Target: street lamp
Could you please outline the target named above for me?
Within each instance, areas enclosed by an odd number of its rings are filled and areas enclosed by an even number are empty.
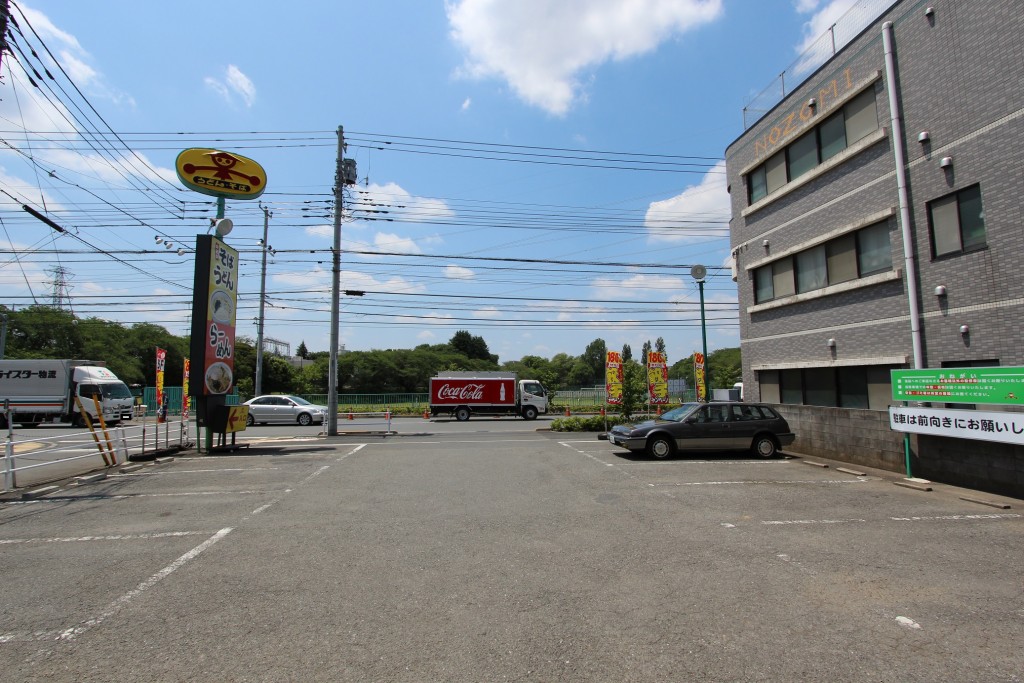
[[[699,292],[701,323],[702,347],[704,362],[705,399],[707,399],[710,389],[710,378],[708,370],[707,344],[706,337],[706,325],[704,295],[704,282],[706,275],[706,268],[702,265],[693,265],[689,274],[697,281]]]

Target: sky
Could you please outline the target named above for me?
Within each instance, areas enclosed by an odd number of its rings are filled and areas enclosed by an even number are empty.
[[[690,268],[703,264],[707,350],[739,345],[736,285],[731,276],[723,150],[744,131],[743,109],[853,4],[854,0],[434,0],[310,0],[237,3],[11,0],[11,54],[3,54],[0,75],[0,305],[58,304],[82,318],[159,324],[178,335],[189,334],[196,235],[208,234],[216,200],[182,186],[174,170],[175,157],[187,147],[212,148],[245,155],[266,169],[266,191],[256,200],[227,200],[225,214],[235,225],[225,240],[240,252],[237,334],[256,338],[262,280],[266,338],[295,353],[301,342],[311,351],[329,350],[335,168],[340,126],[359,182],[345,189],[342,212],[341,288],[366,294],[340,300],[340,342],[349,350],[404,348],[447,342],[459,329],[481,336],[501,361],[563,353],[578,355],[597,337],[614,350],[664,338],[670,363],[702,348],[699,290]],[[62,228],[63,233],[24,210],[27,206]]]

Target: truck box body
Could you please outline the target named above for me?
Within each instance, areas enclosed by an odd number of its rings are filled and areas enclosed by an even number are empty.
[[[538,382],[531,380],[519,380],[514,373],[486,372],[450,372],[433,377],[430,381],[430,410],[433,415],[448,413],[461,421],[468,419],[471,414],[506,415],[520,415],[527,419],[534,419],[538,413],[547,413],[546,393]]]
[[[131,418],[134,402],[129,389],[116,375],[101,364],[83,360],[57,359],[18,359],[14,360],[0,360],[0,423],[5,422],[2,409],[4,401],[8,401],[12,424],[33,425],[55,421],[80,421],[74,397],[79,396],[91,420],[97,419],[93,395],[99,395],[105,422],[112,423]]]

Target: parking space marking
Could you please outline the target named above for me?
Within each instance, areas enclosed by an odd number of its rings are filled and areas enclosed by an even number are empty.
[[[121,473],[109,475],[108,479],[135,477],[160,476],[175,474],[217,473],[224,472],[258,472],[276,470],[281,469],[277,467],[260,467],[258,468],[218,468],[187,470],[166,470],[139,472]]]
[[[872,519],[855,518],[839,519],[804,519],[782,520],[763,520],[758,523],[764,526],[777,526],[824,525],[856,523],[874,523],[894,521],[899,522],[964,521],[987,521],[1013,519],[1023,519],[1024,515],[1015,513],[982,513],[978,514],[959,514],[899,517],[891,516]]]
[[[715,486],[738,485],[785,485],[792,484],[815,485],[838,485],[870,482],[868,478],[857,478],[855,479],[833,480],[743,480],[721,481],[687,482],[663,483],[650,483],[649,486],[657,487]]]
[[[208,535],[210,531],[175,531],[173,532],[158,532],[138,534],[123,534],[75,537],[34,538],[26,539],[0,539],[0,545],[25,544],[70,543],[81,542],[100,542],[131,540],[144,540],[180,537],[198,535]]]
[[[90,629],[98,625],[115,614],[130,603],[134,599],[154,586],[221,540],[234,530],[230,526],[220,530],[204,542],[187,552],[128,592],[115,600],[100,614],[64,631],[58,636],[57,641],[71,641]]]

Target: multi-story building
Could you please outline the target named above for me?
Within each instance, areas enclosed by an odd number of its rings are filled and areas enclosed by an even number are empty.
[[[908,441],[889,427],[888,408],[894,401],[889,376],[892,369],[1024,365],[1024,283],[1020,275],[1024,246],[1024,175],[1017,145],[1024,143],[1024,10],[1019,0],[898,0],[728,147],[726,157],[732,206],[731,239],[736,266],[745,393],[748,399],[779,403],[799,436],[793,450],[899,471],[909,464],[915,475],[1024,497],[1024,447],[917,434]]]

